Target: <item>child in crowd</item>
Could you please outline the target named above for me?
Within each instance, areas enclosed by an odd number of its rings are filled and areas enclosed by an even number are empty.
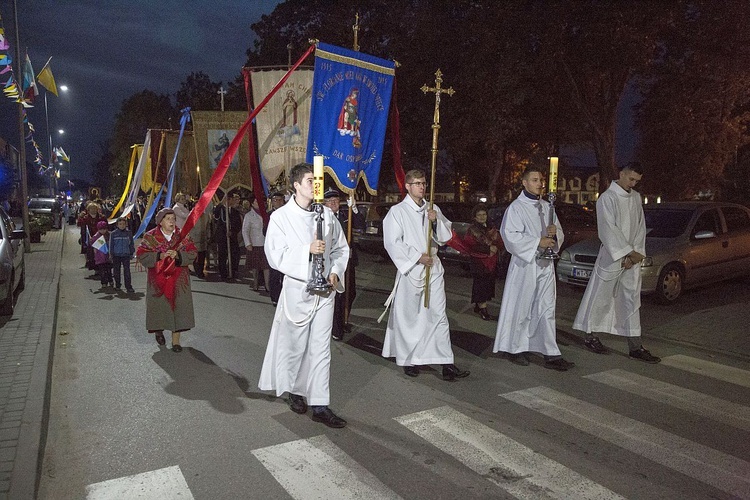
[[[132,288],[131,277],[130,262],[133,257],[135,252],[133,236],[128,226],[128,221],[124,216],[117,219],[115,230],[110,233],[109,240],[109,247],[113,269],[115,288],[121,289],[121,279],[120,268],[123,267],[124,281],[127,293],[133,293],[134,289]]]
[[[108,235],[108,224],[106,220],[102,220],[97,223],[97,232],[90,237],[89,244],[94,252],[94,262],[100,277],[101,286],[113,285],[111,273],[111,267],[109,251],[107,243]]]

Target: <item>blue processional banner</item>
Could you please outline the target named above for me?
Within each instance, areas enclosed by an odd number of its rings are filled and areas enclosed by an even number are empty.
[[[324,155],[326,170],[334,179],[340,189],[347,193],[353,192],[360,178],[364,179],[365,186],[370,193],[376,194],[395,71],[395,63],[369,55],[320,42],[316,48],[309,133],[306,160],[311,163],[314,155]]]

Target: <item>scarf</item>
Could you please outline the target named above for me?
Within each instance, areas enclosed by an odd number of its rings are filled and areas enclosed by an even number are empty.
[[[154,297],[164,296],[174,311],[177,283],[179,278],[185,270],[176,264],[175,259],[166,258],[158,261],[153,269],[149,269],[148,279],[156,291]],[[197,252],[197,250],[190,237],[180,238],[180,230],[176,228],[169,242],[158,226],[145,234],[136,253],[138,257],[148,252],[156,252],[163,253],[169,250]]]

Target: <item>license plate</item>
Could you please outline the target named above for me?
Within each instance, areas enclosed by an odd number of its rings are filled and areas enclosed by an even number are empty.
[[[590,279],[591,274],[591,270],[577,269],[573,268],[573,277],[586,279]]]
[[[378,228],[376,227],[367,227],[365,231],[368,234],[378,234]]]

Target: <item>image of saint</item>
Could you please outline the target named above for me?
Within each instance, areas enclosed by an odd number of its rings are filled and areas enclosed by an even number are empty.
[[[226,131],[219,136],[217,142],[213,146],[214,152],[216,152],[214,159],[214,163],[218,164],[222,157],[225,153],[229,147],[230,141],[228,137]]]
[[[352,143],[355,148],[361,147],[359,128],[361,123],[358,117],[358,101],[359,91],[357,87],[353,87],[348,95],[345,99],[339,116],[337,129],[342,136],[347,135],[353,136]]]
[[[277,133],[277,139],[281,144],[288,145],[301,142],[301,132],[298,123],[298,103],[296,99],[296,95],[294,90],[288,90],[285,99],[282,104],[282,116],[281,125]]]
[[[208,153],[208,161],[210,168],[215,169],[218,165],[223,157],[226,153],[232,141],[236,135],[236,130],[221,130],[209,129],[207,131]],[[233,170],[238,169],[238,157],[235,155],[230,164],[229,168]]]

